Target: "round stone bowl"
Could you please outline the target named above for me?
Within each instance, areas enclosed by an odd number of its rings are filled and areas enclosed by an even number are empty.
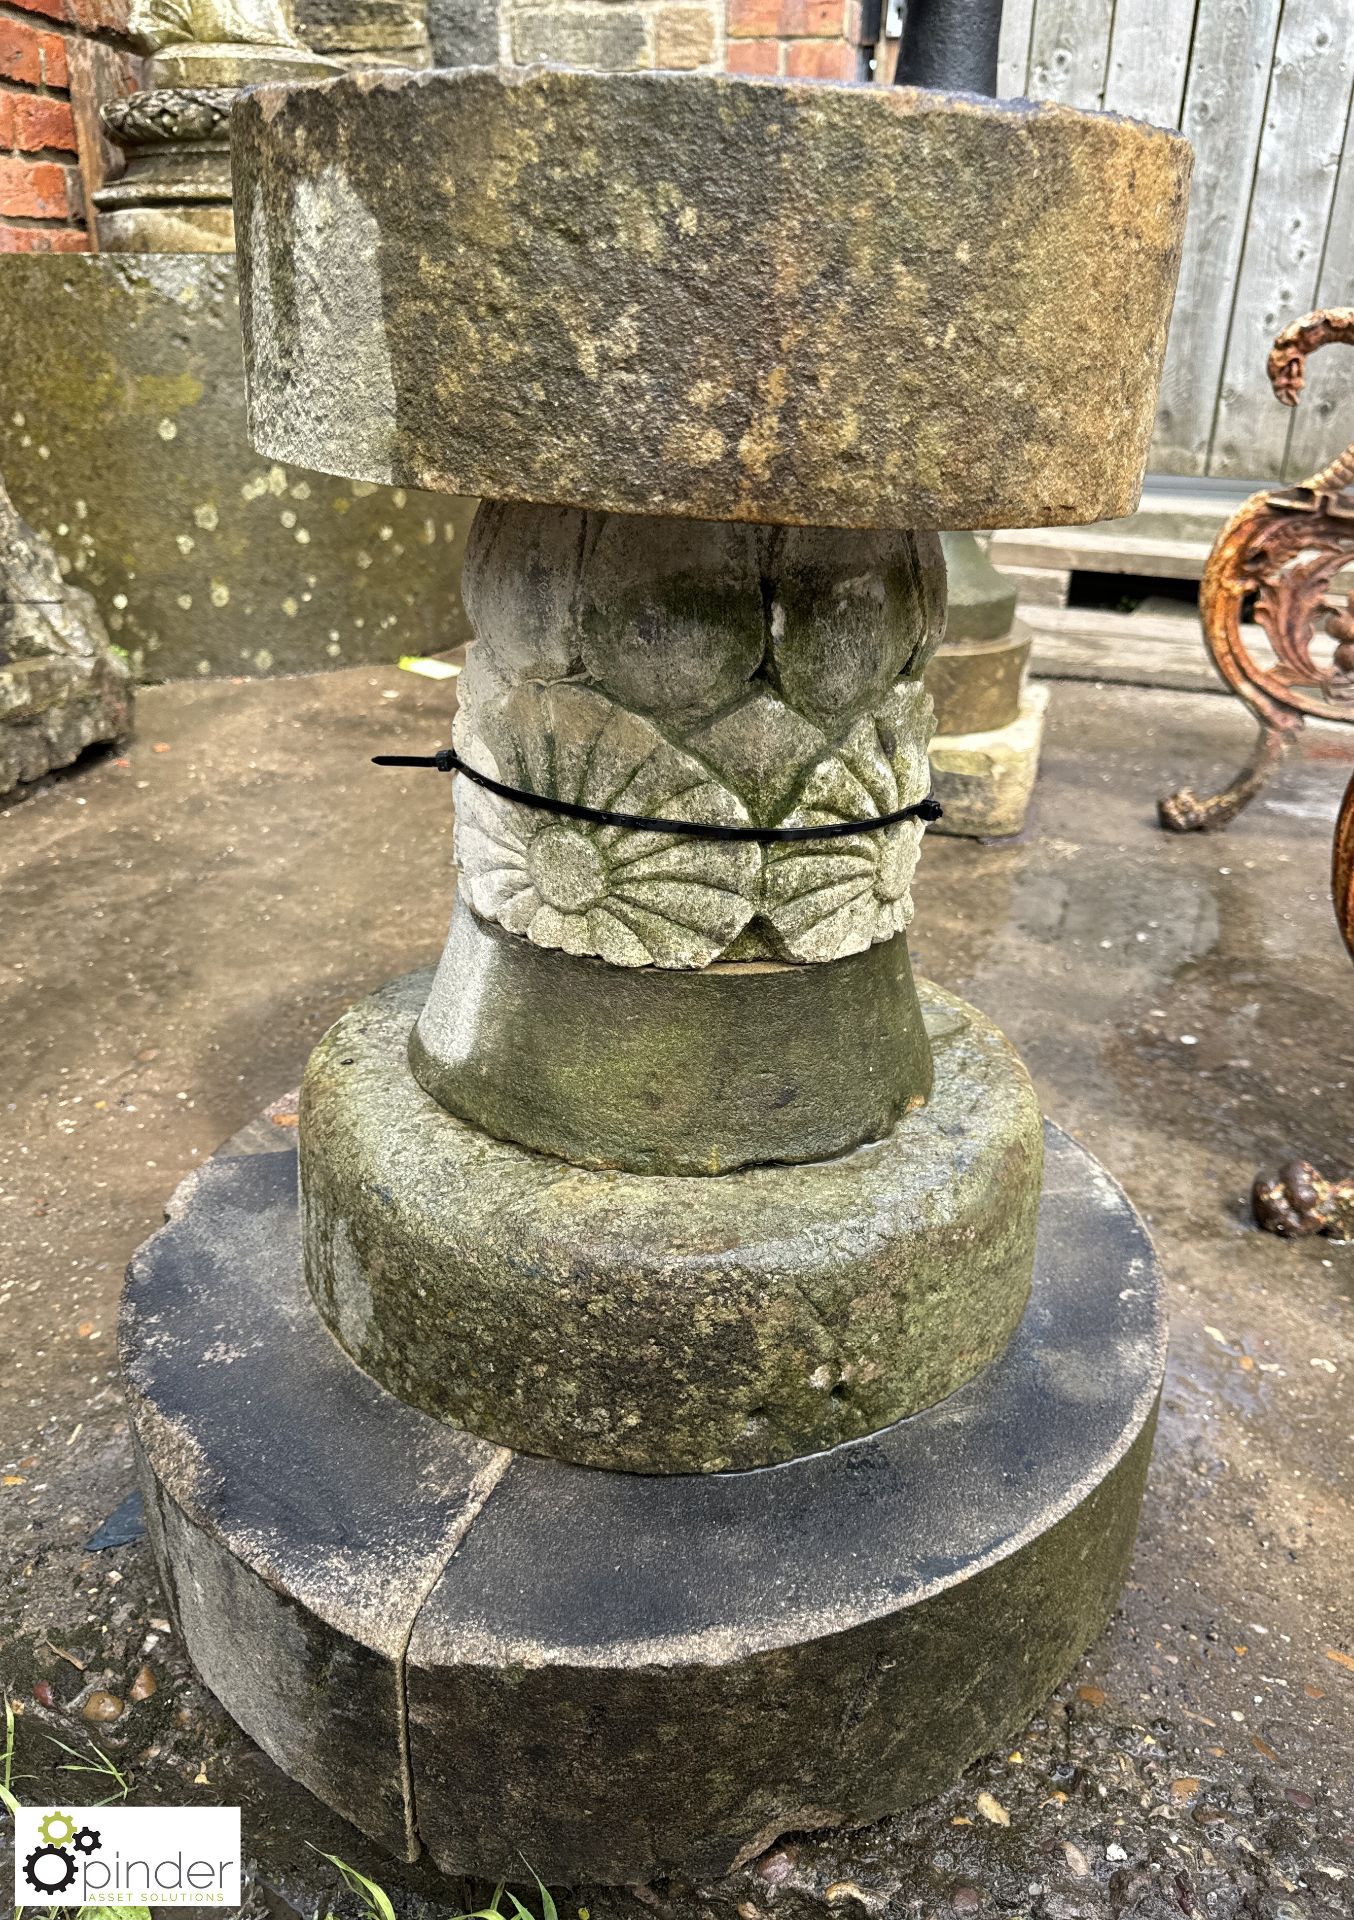
[[[356,75],[309,86],[263,85],[243,97],[231,119],[251,435],[269,457],[353,477],[466,494],[715,519],[848,527],[941,528],[1064,524],[1126,514],[1135,506],[1147,451],[1186,214],[1191,149],[1179,135],[1050,103],[998,102],[910,89],[685,75],[468,69]]]

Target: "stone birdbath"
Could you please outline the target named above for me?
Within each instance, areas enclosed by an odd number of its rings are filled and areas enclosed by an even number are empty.
[[[459,888],[442,965],[359,1002],[311,1056],[293,1155],[216,1159],[186,1185],[131,1273],[123,1344],[153,1536],[179,1626],[204,1681],[275,1761],[391,1851],[459,1873],[623,1882],[726,1871],[793,1829],[860,1824],[928,1795],[1017,1729],[1101,1629],[1125,1576],[1150,1447],[1165,1335],[1146,1233],[1109,1175],[1041,1115],[1020,1059],[981,1012],[911,973],[906,932],[924,819],[931,706],[921,676],[946,618],[938,529],[1102,519],[1133,507],[1145,459],[1185,210],[1189,150],[1179,138],[1115,118],[915,90],[539,70],[465,70],[259,87],[236,109],[232,128],[253,440],[264,457],[378,482],[480,495],[464,582],[475,633],[454,732]]]

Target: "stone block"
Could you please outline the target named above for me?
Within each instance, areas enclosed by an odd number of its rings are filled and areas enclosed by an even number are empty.
[[[1049,691],[1043,684],[1027,684],[1022,695],[1018,719],[1003,728],[964,735],[935,735],[930,748],[933,793],[945,809],[944,818],[931,830],[966,837],[1004,837],[1021,832],[1037,775]]]
[[[234,108],[232,132],[252,433],[268,456],[369,479],[510,499],[722,520],[896,529],[1056,523],[1125,513],[1137,500],[1186,214],[1190,148],[1179,136],[1053,104],[1001,103],[919,90],[691,76],[494,69],[253,88]],[[637,59],[638,15],[598,13],[628,24],[627,63]],[[521,14],[524,35],[573,15]],[[338,284],[343,300],[311,298],[308,289]]]
[[[925,678],[934,706],[937,735],[980,733],[1010,726],[1018,717],[1033,636],[1023,622],[1013,621],[1008,632],[996,640],[946,640],[928,662]]]
[[[348,55],[364,59],[369,66],[376,56],[401,65],[422,66],[428,65],[430,15],[426,0],[294,0],[290,10],[297,33],[313,51],[343,61]]]
[[[935,1793],[976,1756],[1006,1744],[1104,1625],[1128,1566],[1165,1353],[1159,1278],[1145,1232],[1120,1191],[1084,1150],[1051,1127],[1035,1283],[1024,1319],[1000,1358],[945,1401],[880,1433],[770,1471],[646,1479],[502,1452],[410,1409],[363,1375],[323,1330],[301,1280],[291,1153],[215,1162],[181,1189],[171,1222],[134,1262],[121,1331],[152,1535],[189,1654],[222,1704],[284,1769],[360,1828],[406,1858],[420,1842],[444,1871],[520,1878],[523,1858],[549,1883],[650,1882],[668,1872],[715,1876],[803,1826],[856,1825]]]
[[[500,25],[498,0],[429,0],[427,15],[433,65],[437,67],[490,66],[498,64],[500,48]]]
[[[620,6],[546,6],[514,6],[512,17],[512,46],[515,59],[522,63],[549,62],[604,71],[626,71],[650,65],[647,16],[639,9]]]
[[[690,70],[710,63],[716,58],[717,45],[715,16],[711,6],[664,6],[655,15],[655,64],[659,69]]]

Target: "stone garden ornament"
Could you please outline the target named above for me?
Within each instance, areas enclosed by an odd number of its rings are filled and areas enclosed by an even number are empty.
[[[464,574],[473,645],[452,744],[460,885],[442,965],[362,1000],[320,1042],[305,1076],[295,1157],[217,1158],[189,1182],[131,1272],[123,1347],[153,1538],[182,1633],[205,1682],[279,1764],[392,1851],[458,1873],[622,1882],[726,1871],[797,1828],[860,1824],[930,1794],[1021,1724],[1105,1623],[1126,1570],[1150,1447],[1165,1341],[1155,1262],[1130,1204],[1083,1149],[1046,1124],[1015,1052],[978,1010],[912,975],[906,937],[927,797],[931,701],[921,677],[946,620],[939,528],[1039,524],[1127,513],[1141,484],[1185,211],[1189,154],[1180,138],[1112,117],[927,91],[697,77],[474,69],[256,88],[232,119],[252,436],[264,457],[374,481],[481,497]],[[372,805],[402,806],[400,774],[372,772]]]
[[[132,693],[126,660],[112,648],[91,596],[66,582],[53,549],[18,514],[0,480],[0,795],[73,762],[92,744],[119,744],[131,735]]]
[[[145,88],[105,104],[101,116],[106,134],[125,156],[124,171],[94,191],[100,248],[115,252],[231,252],[234,246],[229,145],[229,113],[241,87],[258,81],[322,76],[339,70],[335,62],[316,56],[296,35],[281,0],[135,0],[127,33],[147,55]]]

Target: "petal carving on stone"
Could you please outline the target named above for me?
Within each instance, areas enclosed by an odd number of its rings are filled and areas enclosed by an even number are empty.
[[[463,779],[458,784],[457,851],[464,885],[474,910],[538,944],[599,957],[616,965],[691,968],[709,965],[735,937],[755,911],[763,859],[756,844],[688,840],[678,835],[570,820],[499,798]],[[728,825],[749,825],[747,809],[702,763],[671,744],[650,721],[577,684],[529,682],[480,708],[460,746],[470,763],[525,791],[601,809]]]
[[[789,959],[815,963],[840,958],[904,931],[914,914],[910,886],[920,852],[922,825],[909,820],[892,827],[833,840],[769,846],[767,850],[761,911]],[[926,753],[932,722],[930,699],[919,681],[901,681],[892,688],[877,713],[865,718],[814,764],[782,825],[802,826],[876,818],[915,803],[928,792],[929,772]]]

